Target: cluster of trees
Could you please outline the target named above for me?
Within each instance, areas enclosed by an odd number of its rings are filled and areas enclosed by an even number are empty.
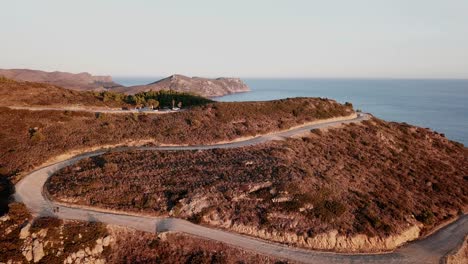
[[[134,95],[128,95],[121,93],[111,92],[113,91],[96,92],[95,96],[105,102],[112,101],[123,102],[131,105],[140,106],[153,106],[154,108],[161,107],[174,107],[176,106],[181,107],[182,105],[188,107],[202,105],[213,102],[212,100],[196,95],[188,93],[174,91],[172,90],[162,90],[158,91],[151,91],[138,93]]]

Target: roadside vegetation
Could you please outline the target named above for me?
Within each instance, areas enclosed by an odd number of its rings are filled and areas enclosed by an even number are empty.
[[[50,178],[47,188],[54,198],[60,201],[72,200],[78,204],[127,211],[179,217],[195,222],[229,229],[242,226],[279,233],[287,232],[309,237],[332,230],[337,230],[341,234],[363,234],[383,237],[400,233],[410,225],[417,223],[424,225],[423,233],[429,231],[442,222],[465,212],[468,204],[468,151],[463,145],[448,140],[442,135],[429,130],[403,124],[387,122],[374,118],[359,125],[351,124],[337,129],[316,130],[304,137],[237,149],[222,149],[199,151],[162,152],[154,151],[137,151],[107,154],[97,157],[85,159],[75,165],[65,168]]]

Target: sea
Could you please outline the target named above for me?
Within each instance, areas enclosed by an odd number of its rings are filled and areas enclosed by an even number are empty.
[[[355,108],[370,113],[379,118],[389,121],[404,122],[422,127],[430,128],[440,133],[444,133],[447,138],[468,145],[468,79],[242,79],[251,88],[250,92],[234,94],[216,98],[217,101],[261,101],[297,97],[315,97],[330,98],[342,103],[351,102]],[[126,86],[151,83],[161,78],[156,77],[134,78],[130,77],[118,77],[113,80]]]

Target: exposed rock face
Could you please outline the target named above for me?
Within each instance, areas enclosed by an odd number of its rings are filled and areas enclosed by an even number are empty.
[[[229,227],[230,223],[228,222],[221,224],[218,222],[217,224],[222,227],[228,228],[236,232],[250,235],[272,241],[291,244],[297,246],[319,250],[330,250],[338,252],[373,252],[390,251],[407,242],[417,239],[420,236],[421,226],[414,224],[399,234],[385,237],[371,237],[361,234],[349,236],[339,234],[337,230],[333,230],[329,232],[317,234],[311,237],[298,235],[294,233],[273,231],[268,231],[254,227],[237,224],[235,224]]]
[[[20,239],[24,239],[28,237],[30,234],[29,230],[31,226],[31,224],[29,223],[21,229],[20,234]]]
[[[251,193],[261,189],[267,188],[272,186],[272,182],[270,181],[266,181],[268,182],[264,182],[255,184],[250,184],[249,187],[248,193]]]
[[[133,94],[146,91],[173,90],[183,92],[188,92],[207,97],[216,97],[234,93],[251,91],[248,86],[238,78],[222,78],[212,79],[196,77],[189,77],[181,75],[173,75],[168,77],[147,85],[134,86],[130,87],[123,87],[115,89],[115,91],[124,92],[128,94]]]
[[[29,223],[24,227],[22,228],[19,235],[21,239],[25,241],[22,247],[22,254],[28,262],[32,261],[36,263],[40,261],[45,255],[44,248],[44,242],[47,235],[47,229],[42,229],[35,233],[30,234],[30,228],[31,224]]]
[[[94,76],[85,72],[76,74],[56,71],[54,72],[48,72],[36,70],[22,69],[0,69],[0,76],[19,81],[25,81],[34,82],[47,83],[63,87],[64,88],[76,90],[96,90],[119,87],[120,85],[113,82],[111,76]]]
[[[67,244],[66,239],[73,239],[72,245],[84,238],[83,237],[80,232],[77,237],[71,237],[68,235],[64,235],[63,230],[64,226],[54,227],[49,232],[49,228],[44,228],[33,232],[31,226],[30,222],[23,227],[19,233],[19,236],[22,241],[21,252],[27,262],[32,262],[36,263],[40,262],[44,262],[45,258],[49,260],[53,258],[63,259],[63,263],[100,264],[106,263],[105,257],[103,254],[104,249],[110,246],[115,242],[115,238],[109,235],[98,237],[94,243],[90,243],[85,247],[83,246],[75,252],[66,251],[64,244]]]
[[[116,240],[112,236],[107,236],[102,238],[102,237],[97,239],[95,244],[93,248],[87,247],[84,250],[82,249],[79,250],[70,254],[65,258],[64,263],[76,263],[97,264],[103,264],[106,262],[102,255],[101,255],[104,250],[104,247],[107,247]]]
[[[25,257],[28,262],[32,261],[33,257],[33,253],[32,246],[30,245],[26,245],[28,246],[24,246],[23,249],[22,253],[24,257]]]
[[[39,262],[44,256],[43,244],[36,239],[37,240],[34,240],[32,249],[32,253],[34,257],[34,262]]]
[[[109,245],[111,241],[111,237],[109,236],[105,236],[107,237],[103,238],[102,245],[105,247],[109,246]]]
[[[200,194],[201,195],[197,195],[191,199],[184,199],[180,200],[180,203],[181,207],[180,207],[178,215],[186,217],[190,217],[196,214],[201,212],[204,208],[206,208],[210,206],[210,197],[205,196]]]
[[[408,227],[397,234],[386,236],[376,236],[370,237],[364,234],[345,235],[340,233],[336,230],[308,235],[295,233],[286,231],[270,230],[264,229],[257,226],[251,226],[234,223],[229,219],[222,219],[216,211],[212,211],[209,215],[204,215],[202,218],[203,222],[221,228],[227,229],[234,232],[248,235],[275,242],[283,243],[295,246],[316,250],[320,250],[340,252],[354,252],[358,253],[369,252],[380,252],[391,251],[404,244],[420,237],[422,225],[416,221],[409,223]],[[275,214],[274,216],[277,218],[281,217],[294,219],[287,215]]]

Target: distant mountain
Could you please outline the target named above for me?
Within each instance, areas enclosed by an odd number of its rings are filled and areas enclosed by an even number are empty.
[[[141,92],[153,90],[153,91],[164,90],[173,90],[181,92],[188,92],[207,97],[215,97],[235,93],[251,91],[249,88],[244,82],[238,78],[222,78],[212,79],[197,77],[189,77],[181,75],[174,75],[149,84],[129,87],[119,87],[112,90],[129,94],[135,94]]]
[[[0,69],[0,76],[19,81],[24,81],[44,83],[60,86],[64,88],[76,90],[99,90],[120,87],[122,86],[114,82],[110,76],[94,76],[85,72],[76,74],[56,71],[54,72],[48,72],[36,70],[22,69]]]
[[[48,72],[36,70],[22,69],[0,69],[0,76],[17,81],[24,81],[49,84],[59,86],[68,89],[83,91],[91,90],[95,91],[108,90],[130,94],[134,94],[146,91],[172,90],[182,92],[187,92],[206,97],[216,97],[234,93],[250,91],[249,87],[239,78],[222,78],[212,79],[197,77],[189,77],[181,75],[174,75],[146,85],[142,85],[126,87],[114,82],[111,76],[94,76],[85,72],[76,74],[56,71],[54,72]]]

